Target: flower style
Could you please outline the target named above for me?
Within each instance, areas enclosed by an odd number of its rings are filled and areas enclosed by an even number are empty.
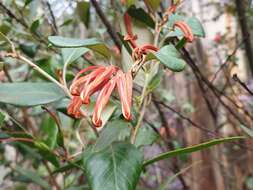
[[[194,36],[191,29],[186,23],[182,21],[177,21],[179,22],[175,22],[174,26],[180,28],[180,29],[183,33],[185,38],[188,42],[193,42],[194,38]]]
[[[96,102],[92,118],[92,122],[96,127],[100,127],[102,124],[101,116],[103,110],[109,101],[111,95],[116,86],[117,87],[122,106],[122,111],[123,115],[127,120],[131,120],[131,113],[132,91],[133,81],[131,73],[132,72],[124,73],[118,67],[112,66],[105,67],[103,66],[92,66],[84,69],[79,72],[74,79],[70,87],[70,91],[73,97],[69,105],[67,110],[69,114],[77,118],[83,117],[83,115],[80,109],[83,104],[87,105],[90,101],[90,96],[96,92],[100,91]],[[91,72],[86,75],[82,75],[87,72]]]

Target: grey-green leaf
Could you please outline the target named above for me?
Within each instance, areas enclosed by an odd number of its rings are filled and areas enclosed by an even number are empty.
[[[64,48],[62,49],[62,53],[64,64],[69,64],[73,62],[83,55],[84,54],[89,51],[89,49],[84,47],[80,47],[82,48]]]
[[[89,156],[84,158],[84,166],[90,187],[90,189],[95,190],[135,190],[138,181],[142,170],[143,155],[139,150],[129,143],[118,142],[113,144],[107,148],[100,151],[91,153]]]
[[[49,36],[48,39],[51,44],[57,47],[62,48],[74,48],[85,47],[99,53],[104,56],[108,58],[112,55],[111,54],[109,49],[104,43],[100,41],[95,38],[83,39],[70,38],[58,36]]]
[[[184,69],[186,64],[184,60],[180,58],[180,56],[178,50],[172,45],[167,45],[163,47],[159,50],[159,51],[153,54],[150,53],[148,56],[150,58],[148,58],[149,60],[154,58],[158,60],[164,65],[171,70],[175,72],[179,72],[183,70]]]
[[[1,83],[0,86],[0,102],[5,103],[7,103],[19,106],[33,106],[51,103],[59,100],[66,96],[64,92],[59,87],[52,83],[39,83],[23,82],[20,82],[16,83]]]

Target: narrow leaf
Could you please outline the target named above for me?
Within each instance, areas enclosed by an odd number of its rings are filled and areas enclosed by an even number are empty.
[[[184,148],[182,148],[167,152],[164,153],[159,155],[156,157],[149,160],[145,161],[143,165],[144,167],[158,161],[169,158],[183,154],[190,153],[205,149],[218,144],[232,141],[237,140],[239,140],[245,138],[241,136],[238,136],[234,137],[228,137],[220,139],[210,140],[212,141],[207,142],[192,146]]]

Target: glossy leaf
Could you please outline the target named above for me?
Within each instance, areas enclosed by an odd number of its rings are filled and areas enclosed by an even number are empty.
[[[180,56],[178,50],[172,45],[167,45],[163,47],[157,52],[152,54],[153,53],[149,53],[147,60],[156,59],[158,60],[169,69],[175,72],[177,72],[182,71],[185,67],[186,64],[184,60],[180,58]]]
[[[120,120],[115,120],[117,121],[113,121],[107,124],[104,128],[96,142],[96,143],[93,149],[95,151],[99,151],[109,146],[113,142],[117,140],[121,133],[123,131],[128,128],[128,124],[124,121]]]
[[[134,6],[130,6],[128,10],[127,11],[129,15],[139,21],[148,26],[152,28],[155,28],[155,24],[154,20],[150,17],[148,13],[147,13],[141,8],[137,8]]]
[[[100,151],[91,153],[89,156],[84,159],[84,165],[86,173],[90,187],[90,189],[95,190],[135,190],[135,188],[140,176],[142,168],[143,157],[142,153],[131,144],[120,142],[116,142],[118,143],[113,143],[107,148]]]
[[[32,106],[46,104],[57,101],[65,97],[65,94],[59,87],[52,83],[35,83],[25,82],[22,82],[18,83],[1,83],[0,86],[0,102],[5,103],[7,103],[19,106]]]
[[[161,154],[156,157],[151,159],[144,162],[143,166],[146,166],[162,160],[176,156],[180,155],[194,152],[208,148],[215,145],[219,144],[236,140],[240,140],[244,138],[245,137],[238,136],[236,137],[229,137],[218,139],[212,140],[208,142],[203,143],[196,145],[184,148],[182,148],[167,152]]]
[[[111,56],[109,48],[102,42],[96,39],[97,38],[82,39],[70,38],[58,36],[49,36],[48,39],[51,44],[57,47],[64,48],[74,48],[85,47],[97,52],[106,57],[110,57]]]
[[[42,187],[42,188],[46,190],[50,190],[52,189],[50,185],[49,185],[47,181],[46,181],[41,177],[37,174],[37,172],[32,171],[24,169],[18,166],[15,166],[14,169],[16,171],[23,176],[27,178],[36,184],[37,184]]]

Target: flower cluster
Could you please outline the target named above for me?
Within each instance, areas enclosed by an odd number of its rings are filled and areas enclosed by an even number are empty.
[[[91,66],[84,69],[79,72],[75,77],[70,88],[71,95],[73,96],[67,110],[68,114],[69,114],[77,118],[84,116],[81,110],[81,105],[88,105],[90,102],[90,98],[94,93],[99,92],[95,106],[92,118],[92,122],[96,127],[100,127],[102,124],[101,115],[103,110],[107,104],[114,89],[117,87],[121,102],[123,115],[127,120],[131,120],[131,109],[132,89],[132,85],[133,81],[132,77],[131,72],[124,73],[117,67],[112,65],[107,67],[103,66]]]

